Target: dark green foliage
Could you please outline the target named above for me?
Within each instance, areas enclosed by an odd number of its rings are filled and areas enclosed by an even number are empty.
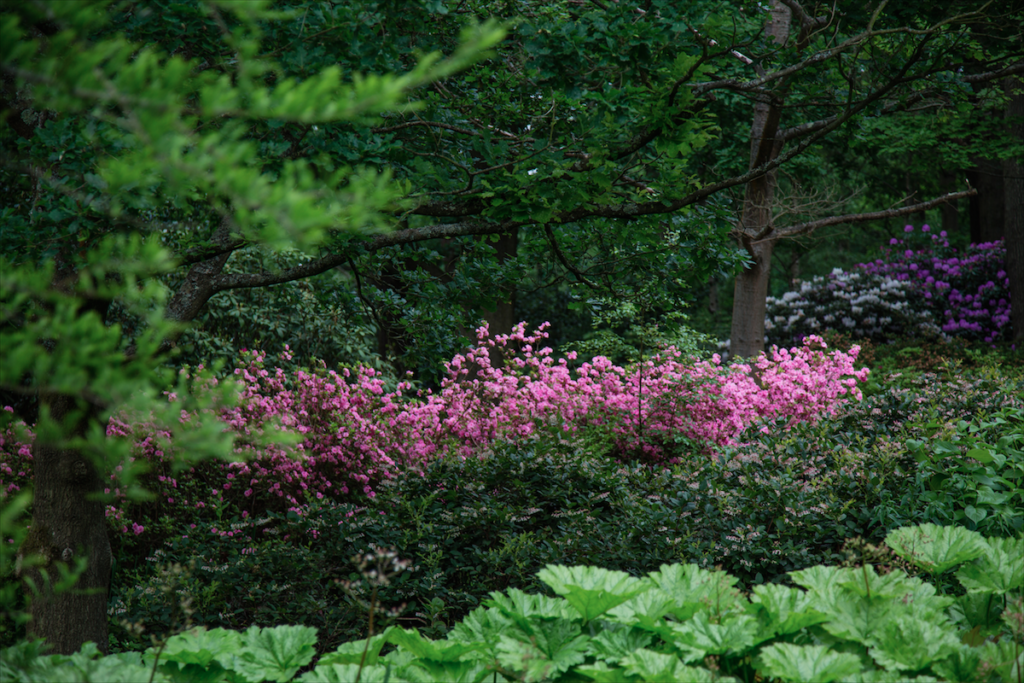
[[[372,320],[350,290],[351,277],[345,278],[335,270],[319,276],[266,288],[232,290],[212,299],[193,327],[184,334],[178,345],[183,351],[174,357],[174,363],[195,366],[218,358],[227,359],[237,358],[243,349],[268,351],[267,363],[290,371],[320,359],[330,368],[360,364],[381,368],[382,361],[374,352]],[[250,249],[235,253],[225,268],[226,273],[261,272],[290,268],[309,261],[310,257],[296,251],[284,252]],[[180,286],[181,276],[167,278],[173,287]],[[287,345],[294,360],[284,357],[280,352]]]
[[[961,454],[984,443],[1007,458],[996,474],[1003,479],[992,491],[1010,491],[1001,508],[989,504],[989,516],[976,527],[985,534],[1015,533],[1010,508],[1020,495],[1020,442],[1004,436],[1020,432],[1023,384],[1001,384],[976,376],[944,381],[934,375],[898,380],[833,419],[785,430],[783,424],[767,425],[767,433],[749,432],[750,444],[713,457],[696,456],[671,469],[654,471],[640,464],[623,464],[585,435],[567,441],[549,433],[526,445],[497,444],[486,459],[438,459],[422,474],[391,480],[365,508],[317,501],[287,515],[273,514],[259,520],[233,518],[229,507],[213,515],[198,509],[194,522],[166,519],[164,543],[148,547],[146,562],[125,544],[112,593],[112,619],[144,622],[151,633],[174,629],[174,604],[157,592],[156,563],[195,563],[184,585],[193,599],[194,623],[231,628],[292,623],[320,628],[320,646],[329,650],[340,642],[366,635],[366,613],[337,582],[361,580],[353,559],[390,547],[414,567],[380,589],[377,628],[392,624],[417,627],[432,637],[440,636],[496,589],[544,590],[535,575],[545,564],[594,565],[639,576],[666,563],[696,563],[707,568],[719,566],[740,579],[742,587],[785,580],[785,572],[845,561],[850,538],[877,545],[896,527],[926,522],[949,524],[963,518],[967,504],[982,509],[972,476],[992,465],[973,465],[968,457],[917,464],[916,452],[944,453],[941,443],[962,441]],[[127,631],[115,629],[119,647],[135,647]],[[939,466],[949,477],[937,490],[932,483]]]

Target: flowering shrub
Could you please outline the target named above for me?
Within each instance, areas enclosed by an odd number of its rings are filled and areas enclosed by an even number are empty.
[[[12,421],[13,409],[7,405],[0,413],[0,500],[20,490],[22,484],[31,478],[32,457],[31,444],[35,436],[22,421]]]
[[[855,337],[882,342],[910,336],[944,337],[954,336],[989,342],[1008,337],[1010,330],[1009,279],[1004,267],[1005,249],[1001,241],[970,245],[962,253],[951,247],[944,231],[936,235],[925,224],[917,234],[913,226],[906,225],[904,240],[893,238],[884,251],[884,257],[867,264],[859,264],[856,270],[848,273],[838,269],[826,278],[818,277],[802,284],[799,291],[786,293],[780,298],[768,297],[766,330],[775,330],[795,340],[830,329],[848,333]]]
[[[859,271],[847,272],[836,268],[830,275],[803,282],[799,291],[786,292],[781,298],[768,297],[765,323],[766,333],[779,334],[786,339],[800,340],[811,334],[820,334],[829,329],[847,333],[852,337],[882,342],[904,336],[917,335],[936,337],[942,334],[933,315],[920,301],[913,283],[877,273]]]
[[[941,325],[944,333],[990,342],[1010,336],[1009,276],[1005,270],[1006,249],[1002,241],[969,245],[962,253],[950,247],[945,231],[933,235],[928,225],[922,225],[920,236],[915,234],[913,226],[907,224],[905,240],[892,239],[883,258],[859,267],[867,272],[881,274],[903,282],[911,282]],[[924,242],[925,246],[917,249],[906,248]]]
[[[309,498],[372,499],[376,484],[446,453],[485,457],[495,440],[520,440],[544,429],[572,433],[582,429],[604,433],[622,455],[661,461],[674,458],[668,447],[679,441],[705,447],[737,443],[746,428],[765,418],[810,421],[835,412],[847,397],[861,398],[856,383],[866,378],[867,370],[854,370],[857,347],[848,352],[828,352],[820,338],[810,336],[799,349],[775,349],[752,364],[722,365],[718,356],[697,363],[670,347],[636,367],[622,368],[599,356],[572,373],[565,358],[555,362],[550,348],[533,349],[546,335],[544,326],[528,336],[523,322],[510,334],[491,338],[486,325],[478,330],[478,345],[450,362],[440,391],[411,395],[412,386],[403,382],[390,391],[375,369],[298,371],[289,376],[280,369],[266,370],[261,353],[248,353],[236,374],[243,387],[241,405],[216,416],[238,435],[238,462],[208,463],[191,470],[191,476],[176,476],[170,467],[174,447],[164,435],[148,432],[146,426],[111,419],[107,434],[134,440],[136,457],[152,465],[150,486],[159,492],[159,505],[220,508],[228,500],[247,512],[298,507]],[[245,436],[279,425],[302,438],[293,451],[280,446],[253,450]],[[8,479],[25,449],[5,441],[0,460],[5,463],[1,483],[6,489],[24,482],[24,477]],[[141,526],[127,518],[120,502],[108,508],[108,515],[124,531],[142,532]],[[489,352],[496,347],[506,355],[503,367],[492,367]],[[114,483],[108,492],[119,502],[125,498]],[[205,419],[183,411],[181,420]]]

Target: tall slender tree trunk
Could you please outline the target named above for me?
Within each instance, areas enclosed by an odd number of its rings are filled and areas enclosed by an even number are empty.
[[[1010,280],[1011,322],[1014,343],[1018,345],[1024,344],[1024,159],[1018,156],[1004,159],[1003,176],[1005,205],[1004,218],[1004,238],[1007,251],[1006,268]],[[1010,96],[1004,113],[1013,136],[1020,142],[1024,142],[1024,80],[1010,77],[1004,81],[1005,92]]]
[[[41,591],[31,600],[29,632],[45,640],[50,647],[49,652],[68,655],[78,651],[85,642],[92,641],[105,653],[108,647],[107,598],[111,568],[111,554],[103,505],[95,496],[102,491],[102,480],[94,465],[78,451],[47,442],[45,433],[40,433],[32,448],[34,483],[33,517],[29,536],[19,550],[20,557],[40,556],[43,564],[28,568],[23,577]],[[74,568],[76,558],[86,558],[86,568],[72,590],[54,594],[52,582],[60,578],[59,563]],[[41,405],[57,423],[75,418],[74,398],[66,396],[42,398]],[[80,417],[72,434],[83,435],[86,421]],[[49,582],[43,578],[43,571],[49,576]]]
[[[1004,227],[1004,214],[1005,204],[1002,171],[1002,162],[977,156],[972,158],[974,165],[968,172],[968,181],[978,189],[978,195],[970,199],[970,225],[971,243],[989,242],[1002,238]]]
[[[738,232],[740,246],[747,251],[753,263],[737,276],[735,281],[730,348],[733,357],[750,358],[764,351],[764,321],[772,254],[778,235],[773,232],[772,207],[777,180],[776,174],[772,172],[748,182],[746,188]],[[751,145],[750,168],[755,168],[776,158],[781,151],[781,144],[776,138],[780,125],[782,100],[765,98],[756,103],[751,131]],[[790,10],[779,0],[773,0],[772,17],[766,32],[779,44],[784,43],[789,36]]]

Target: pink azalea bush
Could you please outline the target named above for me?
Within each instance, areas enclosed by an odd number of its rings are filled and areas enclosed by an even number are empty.
[[[746,429],[764,419],[787,417],[794,423],[833,414],[850,398],[861,399],[857,386],[869,370],[853,368],[859,349],[829,352],[820,337],[808,337],[798,349],[773,349],[750,364],[723,365],[717,355],[703,362],[685,358],[671,347],[636,365],[620,368],[601,356],[572,370],[573,355],[556,361],[550,348],[537,348],[546,336],[545,325],[528,335],[523,322],[510,335],[490,336],[487,326],[479,328],[477,345],[447,364],[447,376],[438,392],[415,392],[407,381],[389,389],[382,375],[369,367],[337,372],[322,368],[290,374],[263,366],[263,353],[247,352],[235,374],[242,388],[240,405],[216,416],[237,435],[238,462],[205,463],[177,476],[170,467],[175,451],[165,435],[146,425],[112,418],[107,435],[133,440],[135,457],[151,464],[148,485],[158,493],[158,507],[172,509],[220,508],[230,502],[247,515],[268,509],[299,509],[308,498],[356,499],[373,496],[376,483],[411,471],[437,456],[485,457],[494,442],[526,440],[544,432],[572,435],[587,431],[603,434],[623,457],[641,457],[652,462],[672,462],[674,442],[687,444],[690,452],[738,443]],[[8,428],[0,437],[0,489],[4,496],[28,482],[30,451]],[[302,441],[293,449],[253,446],[253,436],[272,427],[297,433]],[[127,517],[114,472],[109,492],[115,499],[107,514],[120,530],[141,533],[142,527]],[[491,364],[491,350],[498,348],[505,359],[499,368]],[[183,411],[182,420],[201,418]]]

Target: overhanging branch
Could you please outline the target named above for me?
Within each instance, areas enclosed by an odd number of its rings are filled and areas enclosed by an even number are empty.
[[[923,211],[948,202],[977,195],[977,188],[970,188],[969,190],[947,194],[929,201],[908,206],[873,212],[835,216],[776,229],[776,236],[786,238],[807,234],[819,228],[846,223],[855,223],[901,216]]]
[[[522,226],[522,222],[507,221],[502,223],[491,223],[483,221],[466,221],[457,223],[439,224],[396,231],[376,236],[365,242],[354,241],[341,250],[276,273],[238,273],[218,274],[211,279],[210,286],[214,293],[234,289],[271,286],[318,275],[348,262],[356,253],[377,251],[384,248],[434,239],[493,234],[501,233]]]

